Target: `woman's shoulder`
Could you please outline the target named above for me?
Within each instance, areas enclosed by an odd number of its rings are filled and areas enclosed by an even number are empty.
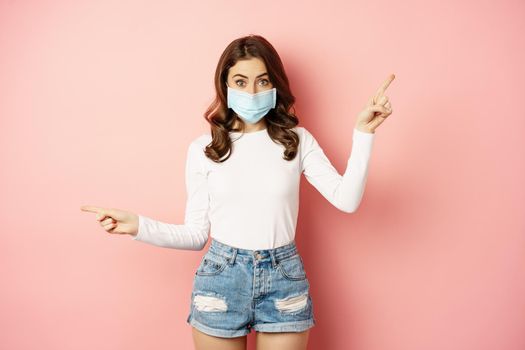
[[[311,136],[311,134],[309,130],[306,127],[302,126],[296,126],[291,129],[295,131],[299,134],[297,135],[307,137]]]
[[[203,133],[193,138],[190,142],[188,146],[188,154],[189,154],[195,157],[201,157],[205,154],[202,152],[205,150],[206,146],[210,144],[212,140],[212,139],[211,135],[207,133]]]
[[[300,144],[301,146],[305,144],[306,143],[311,142],[312,139],[315,139],[311,132],[305,127],[301,126],[297,126],[293,128],[292,128],[298,135],[300,140]]]
[[[203,133],[198,136],[192,139],[190,143],[190,146],[197,146],[202,148],[208,145],[212,140],[211,134],[207,133]]]

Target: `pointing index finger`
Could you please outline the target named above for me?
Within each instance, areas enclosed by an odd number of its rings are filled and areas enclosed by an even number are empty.
[[[82,207],[81,205],[81,210],[84,211],[91,212],[99,214],[99,213],[103,213],[103,208],[93,206],[83,205]]]
[[[395,75],[394,74],[390,74],[390,75],[385,81],[381,87],[377,90],[376,97],[378,97],[382,95],[386,90],[394,79],[395,79]]]

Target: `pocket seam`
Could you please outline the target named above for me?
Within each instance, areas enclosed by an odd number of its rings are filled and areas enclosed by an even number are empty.
[[[205,255],[203,258],[196,271],[195,274],[201,276],[212,276],[220,274],[225,268],[227,264],[225,261],[218,261]],[[213,272],[209,272],[201,271],[201,267],[202,269],[207,263],[207,261],[212,263],[216,265],[217,269]]]
[[[302,259],[299,254],[297,254],[290,257],[280,260],[277,266],[277,268],[283,277],[289,280],[297,281],[304,280],[307,278],[305,268]],[[303,274],[299,276],[292,276],[286,273],[286,272],[281,262],[291,260],[291,258],[295,258],[299,260],[299,263],[301,267]]]

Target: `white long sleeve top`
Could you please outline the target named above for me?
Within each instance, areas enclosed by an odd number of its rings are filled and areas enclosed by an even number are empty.
[[[352,213],[356,211],[363,196],[375,134],[360,131],[354,127],[351,153],[343,176],[335,169],[312,134],[305,127],[294,127],[300,138],[297,156],[291,161],[283,159],[284,146],[274,143],[265,129],[249,133],[229,132],[233,142],[231,157],[222,163],[215,163],[204,154],[204,148],[213,140],[210,134],[202,134],[191,142],[187,151],[185,178],[187,195],[184,224],[169,224],[139,214],[138,234],[131,239],[162,247],[189,250],[202,250],[210,236],[233,247],[255,250],[275,248],[291,242],[295,236],[299,206],[299,189],[301,174],[333,205],[343,212]]]

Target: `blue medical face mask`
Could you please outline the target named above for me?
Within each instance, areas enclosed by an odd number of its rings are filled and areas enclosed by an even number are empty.
[[[228,108],[232,108],[240,118],[249,123],[254,124],[264,117],[268,113],[270,109],[275,108],[276,104],[276,96],[277,92],[275,88],[254,94],[252,94],[234,89],[227,86],[227,98]]]

